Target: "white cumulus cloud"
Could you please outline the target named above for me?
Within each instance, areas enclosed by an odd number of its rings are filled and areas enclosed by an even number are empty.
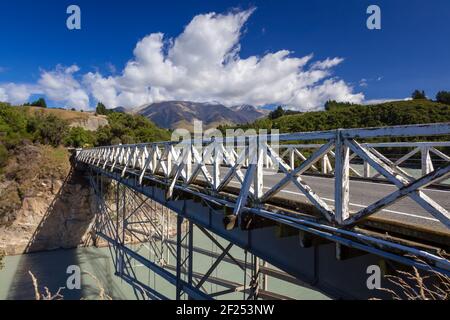
[[[89,109],[89,95],[80,83],[73,75],[81,69],[76,64],[68,67],[57,65],[55,69],[50,71],[42,70],[39,79],[36,84],[16,84],[14,83],[0,84],[0,101],[6,101],[15,104],[22,104],[29,101],[31,96],[35,94],[39,95],[43,95],[50,100],[54,101],[66,107],[76,107],[82,109]]]
[[[78,81],[74,78],[74,74],[80,70],[77,65],[73,65],[66,68],[58,65],[54,71],[43,71],[37,85],[45,96],[47,96],[50,100],[62,102],[66,107],[75,107],[83,109],[89,109],[89,97],[87,93]]]
[[[332,68],[342,63],[343,59],[339,57],[332,57],[322,61],[312,62],[313,54],[297,58],[289,49],[244,58],[240,56],[240,44],[245,24],[254,10],[236,11],[225,14],[209,13],[195,16],[180,35],[169,39],[162,33],[149,34],[138,42],[133,52],[133,58],[127,63],[122,71],[107,77],[98,72],[90,72],[82,76],[80,82],[75,75],[80,69],[75,65],[65,68],[58,66],[54,71],[43,71],[36,86],[37,90],[52,100],[61,101],[68,106],[85,108],[97,101],[101,101],[109,107],[135,107],[149,103],[166,100],[217,101],[229,106],[240,104],[251,104],[257,106],[269,104],[282,104],[298,110],[308,110],[320,108],[329,99],[359,103],[364,99],[363,93],[353,93],[353,88],[343,80],[333,76]],[[0,85],[0,98],[6,94],[9,100],[10,92],[7,87]]]
[[[27,101],[31,95],[33,90],[31,85],[23,84],[8,83],[0,86],[0,101],[13,103],[14,104],[21,104]]]

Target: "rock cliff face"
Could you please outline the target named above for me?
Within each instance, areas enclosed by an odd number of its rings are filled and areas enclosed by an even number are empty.
[[[82,120],[77,120],[73,121],[70,125],[72,127],[81,127],[89,131],[95,131],[99,129],[100,127],[108,125],[108,121],[106,117],[104,116],[90,116],[89,118]]]
[[[2,187],[0,191],[0,249],[9,255],[61,248],[72,248],[87,243],[89,236],[89,229],[94,217],[93,210],[91,210],[92,199],[89,187],[82,176],[71,168],[69,160],[69,153],[64,149],[56,149],[49,147],[28,145],[18,149],[6,168],[0,183]]]

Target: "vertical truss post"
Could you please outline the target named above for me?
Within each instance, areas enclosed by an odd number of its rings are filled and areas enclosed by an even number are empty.
[[[169,237],[168,238],[167,230],[170,226],[166,224],[165,217],[165,211],[163,206],[161,204],[160,208],[161,210],[160,212],[159,221],[161,228],[160,233],[161,237],[160,242],[160,250],[161,254],[160,259],[160,263],[163,267],[165,263],[168,263],[168,261],[164,261],[165,245],[166,241]],[[158,206],[156,202],[154,205],[153,215],[157,212],[158,208]]]
[[[121,188],[119,183],[116,183],[115,202],[116,202],[115,233],[114,235],[115,239],[115,245],[114,245],[116,260],[115,270],[118,275],[123,275],[124,263],[123,249],[124,241],[124,236],[125,232],[123,224],[123,218],[121,222],[121,217],[124,217],[125,213],[125,203],[124,194],[125,190],[122,190],[123,194],[121,192]]]
[[[428,174],[434,170],[433,165],[431,158],[430,151],[430,147],[421,147],[421,163],[422,175],[424,176]]]
[[[371,169],[370,164],[366,161],[364,161],[363,166],[363,177],[365,178],[369,178],[371,174]]]
[[[192,222],[190,220],[188,223],[188,249],[187,247],[188,253],[188,283],[191,287],[193,284],[193,237],[194,233],[193,226],[194,226]]]
[[[219,155],[221,152],[221,150],[219,150],[219,145],[217,141],[213,137],[213,142],[214,146],[212,151],[213,153],[213,158],[212,156],[213,162],[213,185],[216,191],[220,184],[220,167],[221,163],[219,161]]]
[[[321,168],[322,174],[327,174],[328,172],[328,168],[329,160],[327,155],[326,154],[322,157],[321,162]]]
[[[347,145],[345,145],[344,140],[341,133],[341,129],[338,129],[336,134],[335,157],[335,215],[336,221],[340,224],[349,217],[349,169],[350,151]]]
[[[186,180],[184,181],[188,182],[191,177],[192,173],[192,143],[190,143],[184,148],[187,148],[186,163],[185,162],[186,168],[185,166]]]
[[[119,193],[119,189],[120,183],[116,182],[115,198],[116,206],[116,217],[115,234],[116,242],[115,249],[116,263],[115,270],[118,275],[120,270],[119,263],[119,249],[117,243],[118,245],[119,239],[119,216],[120,212],[119,207],[119,199],[120,201]]]
[[[267,152],[267,148],[263,147],[266,146],[265,141],[261,141],[261,139],[258,135],[255,142],[254,152],[256,152],[256,161],[255,166],[256,164],[254,179],[254,198],[258,201],[263,195],[263,187],[264,165],[264,156]]]
[[[262,285],[261,283],[262,290],[267,291],[268,291],[268,276],[265,272],[263,275],[262,273],[262,281],[261,279]],[[266,261],[263,261],[263,267],[267,267],[268,265]]]
[[[166,209],[167,223],[168,228],[167,229],[167,234],[166,238],[167,242],[170,238],[171,226],[171,214],[168,209]],[[170,250],[166,250],[166,260],[167,264],[170,264]],[[162,209],[163,208],[165,207],[161,205]],[[167,245],[168,244],[164,245],[167,246]]]
[[[186,219],[187,223],[184,223],[185,219],[181,215],[177,215],[177,232],[176,255],[176,300],[180,300],[186,297],[190,300],[190,296],[184,290],[184,286],[186,283],[191,287],[193,283],[193,223],[187,220]],[[185,228],[185,232],[183,235],[183,225]]]
[[[290,147],[292,148],[289,148],[289,153],[290,165],[290,169],[293,170],[295,169],[295,151],[294,147]]]
[[[257,300],[259,295],[259,286],[260,266],[260,261],[258,257],[252,254],[251,257],[251,275],[250,288],[250,292],[248,298],[248,300]]]
[[[122,234],[118,236],[119,254],[120,254],[119,263],[120,270],[119,272],[122,277],[123,275],[126,267],[125,263],[123,246],[124,248],[125,244],[125,236],[126,220],[125,222],[126,216],[126,189],[123,185],[122,189],[122,193],[121,195],[122,199],[122,203],[119,208],[123,209],[118,212],[118,229],[121,233]]]
[[[182,264],[182,242],[182,224],[184,219],[181,215],[177,215],[177,229],[176,250],[176,300],[181,300],[182,288],[181,278],[182,274],[181,266]]]

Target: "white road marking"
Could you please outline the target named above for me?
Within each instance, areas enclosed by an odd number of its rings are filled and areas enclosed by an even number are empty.
[[[388,186],[396,190],[396,188],[394,185],[380,182],[375,182],[377,183],[367,181],[351,180],[351,183],[360,183],[364,184],[381,185]],[[433,192],[450,193],[450,191],[445,190],[433,189],[428,189],[425,191],[429,192]],[[315,176],[310,175],[308,176],[303,176],[301,177],[306,177],[306,179],[310,178],[315,179],[313,178],[320,179],[325,179],[330,180],[331,178]]]
[[[429,220],[430,221],[439,222],[439,220],[434,218],[426,217],[408,213],[397,211],[387,209],[383,209],[380,211],[382,211],[399,215],[402,215],[411,217],[419,219]],[[279,192],[285,193],[303,196],[304,197],[306,197],[303,193],[295,192],[287,190],[282,190]],[[352,203],[348,203],[352,206],[363,208],[367,207],[369,205],[364,205]],[[322,197],[320,197],[326,201],[335,203],[333,199],[331,199]],[[236,185],[240,185],[240,183],[233,181],[229,182]],[[268,190],[271,188],[265,187],[263,188]]]

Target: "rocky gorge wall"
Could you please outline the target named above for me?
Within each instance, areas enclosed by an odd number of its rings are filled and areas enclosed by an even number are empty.
[[[72,248],[88,244],[90,237],[89,230],[94,218],[93,199],[88,183],[81,173],[72,168],[70,161],[70,154],[65,148],[54,148],[46,146],[26,145],[16,150],[0,177],[0,251],[4,251],[7,255],[11,255],[62,248]]]

